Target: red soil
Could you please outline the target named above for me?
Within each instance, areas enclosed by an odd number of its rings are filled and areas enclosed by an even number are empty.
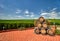
[[[28,29],[29,30],[16,31],[18,30],[14,31],[2,32],[0,34],[0,41],[60,41],[60,36],[56,35],[55,36],[43,35],[39,35],[35,34],[33,29]]]

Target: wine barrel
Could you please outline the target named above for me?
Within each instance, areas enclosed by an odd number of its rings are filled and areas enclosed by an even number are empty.
[[[39,34],[40,34],[40,29],[37,27],[34,28],[34,33]]]
[[[56,30],[56,25],[53,25],[51,28],[54,33]]]
[[[42,35],[46,34],[46,29],[45,28],[41,28],[41,34],[44,34]]]
[[[45,21],[42,25],[42,27],[46,29],[47,27],[48,29],[48,26],[46,22]]]
[[[40,16],[42,17],[39,17],[38,21],[39,19],[39,23],[40,21],[41,23],[45,21],[44,17]]]
[[[48,29],[47,31],[48,35],[52,35],[51,36],[55,35],[55,31],[54,33],[52,29]]]
[[[42,26],[40,22],[38,25],[37,23],[37,27],[40,28],[42,28],[40,27]]]

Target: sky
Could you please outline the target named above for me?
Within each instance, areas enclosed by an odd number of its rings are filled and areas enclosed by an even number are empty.
[[[60,0],[0,0],[0,19],[37,19],[42,16],[45,18],[49,18],[47,19],[51,18],[54,19],[52,18],[60,19]]]

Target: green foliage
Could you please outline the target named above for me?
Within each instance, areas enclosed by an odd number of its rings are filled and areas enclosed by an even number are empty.
[[[31,20],[33,19],[29,20],[0,20],[0,30],[4,29],[2,28],[5,27],[5,31],[7,29],[21,29],[25,28],[23,29],[27,28],[34,27],[34,21],[36,20]],[[51,25],[52,25],[55,21],[56,25],[60,25],[60,19],[48,19]]]
[[[53,25],[54,22],[56,25],[60,25],[60,19],[49,19],[50,24]]]
[[[33,23],[35,21],[33,20],[0,20],[0,23]]]

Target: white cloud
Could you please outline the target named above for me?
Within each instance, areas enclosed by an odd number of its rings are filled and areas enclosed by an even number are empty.
[[[39,15],[42,16],[44,16],[46,18],[50,18],[55,19],[53,18],[57,19],[60,18],[60,12],[53,11],[57,9],[58,8],[53,8],[52,11],[47,12],[43,12]]]
[[[21,10],[19,9],[16,10],[17,15],[15,14],[13,15],[12,14],[4,15],[4,16],[1,14],[2,15],[0,19],[2,18],[2,19],[33,19],[35,15],[34,15],[34,12],[31,12],[27,10],[21,12],[22,13],[21,15],[19,14]],[[18,14],[19,14],[19,15]],[[23,14],[23,15],[22,14]],[[2,17],[3,16],[3,17]]]
[[[43,12],[47,12],[45,11],[42,9],[41,8],[41,13]]]
[[[23,10],[18,9],[16,10],[16,14],[22,13],[20,12]]]
[[[31,17],[34,17],[34,15],[31,15]]]
[[[7,20],[12,19],[23,19],[24,17],[20,15],[13,15],[10,14],[6,15],[0,15],[0,19],[9,19]]]
[[[23,18],[23,17],[19,15],[20,16],[15,16],[18,18]]]
[[[58,8],[52,8],[54,9],[50,10],[50,11],[54,11]]]
[[[32,18],[34,17],[34,13],[33,12],[29,12],[28,9],[26,12],[25,10],[25,14],[24,12],[25,16]]]
[[[27,10],[24,12],[27,14],[30,12]]]
[[[35,14],[34,12],[31,12],[29,10],[22,11],[22,10],[18,9],[16,10],[16,13],[17,15],[11,15],[11,14],[8,14],[7,16],[3,16],[3,14],[0,14],[0,20],[2,18],[2,19],[38,19],[39,18],[39,15]],[[40,14],[40,16],[44,16],[45,18],[55,18],[58,19],[59,18],[60,19],[60,12],[57,12],[55,11],[57,8],[53,8],[52,10],[49,11],[43,11],[42,9]],[[18,15],[19,13],[23,13],[21,15]],[[23,14],[23,15],[22,15]]]
[[[28,17],[30,16],[30,12],[27,10],[25,10],[24,13],[25,16]]]
[[[58,8],[54,8],[51,10],[56,10]]]
[[[50,13],[44,12],[46,13],[42,12],[41,15],[42,16],[49,14]]]
[[[35,16],[33,12],[32,11],[30,17],[34,17]]]

